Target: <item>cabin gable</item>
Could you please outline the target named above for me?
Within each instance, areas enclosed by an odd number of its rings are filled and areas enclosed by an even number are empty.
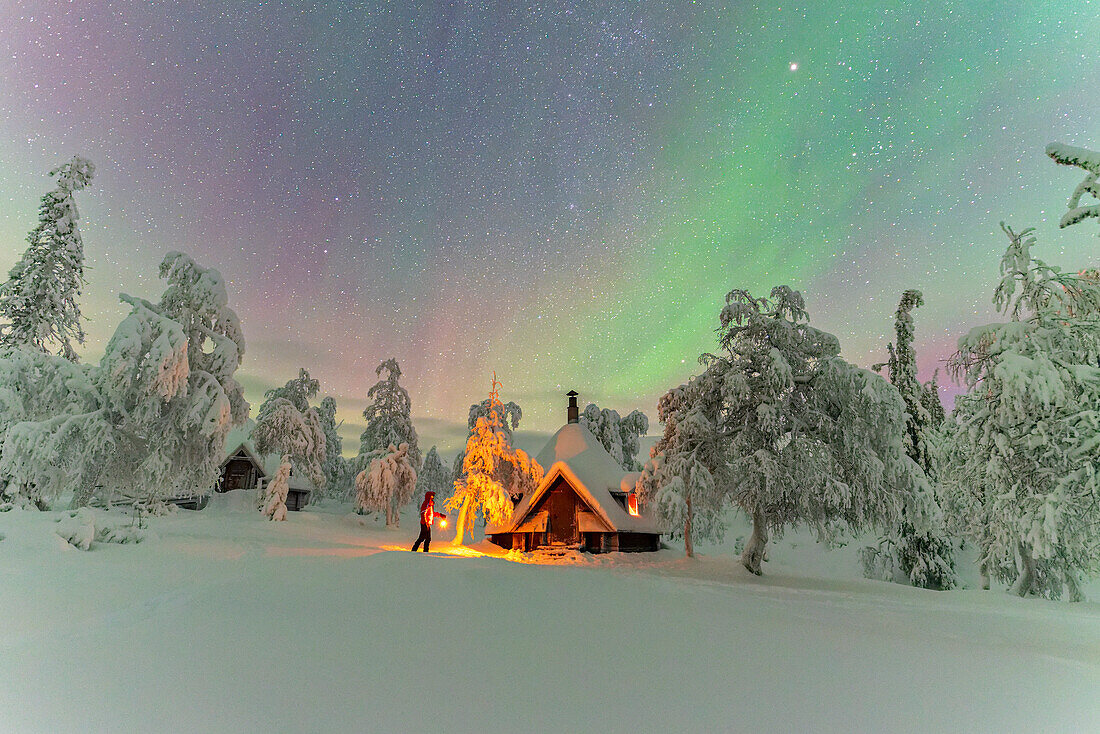
[[[222,493],[238,489],[253,489],[257,487],[260,479],[266,476],[262,465],[245,444],[241,444],[223,461],[221,475],[215,490]]]
[[[586,532],[612,532],[613,528],[575,487],[565,474],[559,473],[549,484],[516,525],[516,531],[537,531],[546,533],[548,543],[555,545],[572,545],[581,541],[580,534]]]

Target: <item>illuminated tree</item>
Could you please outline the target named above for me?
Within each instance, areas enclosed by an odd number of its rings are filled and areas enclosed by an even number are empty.
[[[470,406],[468,414],[468,439],[474,435],[478,418],[491,418],[499,423],[508,444],[512,444],[514,431],[518,426],[522,416],[522,409],[517,403],[510,401],[506,403],[487,399]],[[452,483],[460,480],[464,475],[463,471],[465,452],[464,448],[458,452],[452,465]]]
[[[61,356],[74,362],[78,359],[72,342],[83,345],[84,335],[77,299],[85,282],[83,277],[84,251],[78,227],[79,214],[72,193],[86,187],[94,175],[94,165],[82,157],[75,158],[49,173],[58,177],[58,187],[42,197],[39,209],[39,224],[26,238],[29,246],[21,258],[11,269],[8,281],[0,285],[0,318],[9,322],[0,328],[0,347],[28,347],[48,352],[56,348]]]
[[[512,517],[513,499],[535,489],[543,475],[543,468],[524,452],[511,446],[501,418],[504,414],[504,406],[497,395],[500,383],[496,381],[494,372],[493,389],[489,397],[487,414],[475,420],[474,431],[467,441],[461,476],[454,484],[455,492],[446,505],[448,511],[458,512],[455,544],[461,544],[465,533],[472,530],[478,512],[493,525],[506,522]]]
[[[367,511],[385,512],[387,528],[399,526],[398,509],[411,498],[417,483],[417,474],[409,456],[409,445],[404,443],[397,447],[390,445],[386,454],[371,461],[369,469],[362,472],[356,477],[357,508]]]

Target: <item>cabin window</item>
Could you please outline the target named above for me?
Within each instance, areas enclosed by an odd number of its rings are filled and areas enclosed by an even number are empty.
[[[631,516],[639,516],[637,493],[632,492],[627,495],[627,510]]]

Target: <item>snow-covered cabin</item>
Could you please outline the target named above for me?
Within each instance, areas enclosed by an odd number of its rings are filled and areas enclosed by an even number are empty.
[[[263,457],[259,456],[251,439],[251,431],[255,424],[250,419],[244,426],[230,431],[226,439],[226,454],[221,466],[221,475],[214,489],[218,492],[226,492],[238,489],[254,489],[263,486],[277,471],[281,458],[277,453]],[[305,507],[314,488],[312,482],[306,477],[298,476],[292,470],[286,504],[288,510],[297,511]]]
[[[534,491],[520,499],[514,509],[511,521],[503,525],[487,527],[486,534],[490,541],[504,548],[527,551],[542,547],[565,546],[595,553],[613,551],[638,552],[659,550],[660,534],[653,516],[639,508],[633,489],[640,473],[625,472],[591,432],[577,421],[576,394],[570,393],[569,422],[559,430],[537,456],[536,461],[545,469],[544,477]]]

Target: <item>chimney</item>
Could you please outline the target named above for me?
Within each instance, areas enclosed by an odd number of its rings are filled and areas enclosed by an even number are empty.
[[[567,393],[569,400],[568,405],[567,422],[571,424],[579,422],[579,410],[577,401],[578,393],[572,390]]]

